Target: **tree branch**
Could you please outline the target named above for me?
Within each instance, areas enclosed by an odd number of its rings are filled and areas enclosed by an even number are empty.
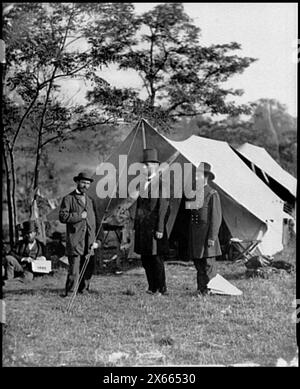
[[[113,118],[109,118],[103,121],[90,124],[82,127],[82,126],[77,127],[69,131],[68,131],[64,134],[60,134],[50,138],[41,144],[41,148],[42,148],[51,142],[55,140],[73,133],[77,131],[85,129],[98,125],[108,124]]]
[[[16,141],[20,131],[23,125],[24,121],[30,112],[37,99],[39,95],[39,89],[38,89],[33,99],[28,107],[25,112],[22,118],[21,119],[15,134],[13,138],[11,146],[11,150],[13,150]]]
[[[180,101],[175,103],[166,110],[168,113],[172,111],[182,104],[188,101],[185,99]]]
[[[200,111],[202,112],[188,113],[180,113],[169,115],[169,117],[193,117],[198,115],[202,115],[206,113],[208,113],[211,111]]]
[[[151,78],[149,77],[149,81],[151,93],[150,100],[151,98],[151,103],[152,107],[154,105],[155,93],[153,79],[153,55],[154,41],[155,37],[153,34],[150,36],[151,42],[149,55],[150,57],[150,70],[149,74],[151,77]]]
[[[53,80],[60,78],[68,77],[72,76],[77,73],[79,72],[86,67],[93,61],[91,60],[85,63],[85,64],[69,73],[55,75],[55,76]],[[53,79],[51,78],[45,81],[41,84],[40,83],[40,88],[44,88],[47,84],[48,83]]]
[[[70,41],[65,45],[65,49],[67,47],[76,41],[82,38],[80,35],[79,37],[77,37]]]
[[[164,51],[164,57],[161,64],[158,66],[156,71],[153,75],[154,78],[160,70],[162,70],[168,58],[169,54],[169,53],[166,49],[164,44],[162,43]]]

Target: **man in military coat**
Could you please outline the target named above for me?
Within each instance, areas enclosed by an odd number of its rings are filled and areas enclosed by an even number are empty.
[[[208,163],[204,163],[204,199],[202,208],[189,210],[190,214],[189,222],[188,247],[188,255],[190,260],[193,260],[197,271],[197,294],[205,294],[208,292],[207,287],[208,282],[216,275],[216,262],[215,257],[221,255],[221,250],[218,235],[222,220],[222,213],[220,200],[218,192],[209,185],[209,182],[215,178],[214,174],[211,171],[211,167]]]
[[[66,282],[65,291],[65,296],[74,290],[74,286],[78,282],[79,276],[87,255],[91,249],[99,247],[95,241],[96,225],[94,205],[92,200],[87,194],[90,184],[93,180],[87,172],[82,172],[72,179],[78,184],[76,189],[63,198],[59,213],[59,221],[66,224],[66,252],[69,262],[69,270]],[[86,293],[89,289],[89,284],[93,273],[94,263],[94,257],[91,256],[78,288],[78,293]]]
[[[143,152],[143,161],[147,171],[148,181],[146,181],[143,195],[140,194],[137,200],[136,213],[134,226],[135,236],[134,251],[141,255],[141,259],[146,275],[148,283],[148,288],[147,293],[154,294],[157,292],[162,295],[166,295],[167,293],[165,270],[163,256],[167,254],[169,249],[166,227],[166,223],[169,215],[169,198],[163,198],[161,184],[161,180],[155,180],[159,187],[158,197],[151,196],[151,187],[153,183],[150,176],[154,176],[159,166],[158,154],[156,149],[145,149]]]

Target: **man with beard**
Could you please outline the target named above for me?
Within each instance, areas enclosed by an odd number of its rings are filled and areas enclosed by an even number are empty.
[[[95,213],[93,201],[87,194],[90,185],[93,180],[87,172],[82,172],[72,179],[77,184],[77,188],[69,194],[63,198],[59,213],[59,221],[66,224],[66,252],[69,262],[69,270],[65,287],[65,296],[72,292],[79,279],[79,276],[87,255],[91,250],[98,247],[98,243],[95,243],[96,225]],[[90,280],[92,276],[94,268],[94,256],[90,256],[88,264],[79,284],[78,292],[85,295],[89,290]]]
[[[9,281],[10,280],[14,279],[14,277],[20,277],[19,280],[22,281],[31,281],[33,278],[33,274],[31,268],[31,262],[42,257],[46,258],[46,250],[44,244],[37,239],[36,240],[37,230],[37,226],[35,220],[30,220],[23,223],[22,234],[22,238],[16,245],[3,259],[5,271],[5,279]]]

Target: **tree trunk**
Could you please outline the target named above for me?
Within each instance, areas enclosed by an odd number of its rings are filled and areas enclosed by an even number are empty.
[[[8,213],[9,231],[9,236],[10,246],[12,247],[14,246],[15,238],[15,229],[16,227],[14,223],[13,211],[12,198],[11,183],[10,170],[8,164],[7,156],[4,150],[4,154],[3,157],[5,166],[6,182],[6,193],[8,209]]]
[[[40,166],[41,150],[39,146],[38,147],[36,157],[36,161],[34,175],[34,179],[33,190],[35,191],[37,188],[39,184],[39,170]]]
[[[153,110],[155,103],[155,99],[156,91],[154,85],[154,81],[152,80],[150,80],[150,93],[151,91],[150,98],[150,106]]]
[[[44,123],[45,117],[47,111],[47,107],[51,92],[57,68],[55,68],[52,74],[52,75],[47,92],[45,100],[45,102],[41,116],[41,119],[39,128],[38,141],[36,155],[36,162],[35,166],[34,175],[33,192],[35,192],[38,187],[39,183],[40,164],[42,149],[42,132],[44,127]]]
[[[46,95],[45,102],[42,113],[41,118],[39,129],[38,141],[36,159],[34,178],[33,192],[34,194],[39,184],[39,172],[41,156],[43,144],[42,139],[42,132],[44,127],[44,123],[47,110],[47,107],[55,78],[58,67],[55,65],[53,70],[47,91]],[[70,16],[65,32],[63,41],[61,46],[58,50],[57,58],[58,58],[64,49],[67,39],[70,24],[72,20],[73,12]]]
[[[259,106],[256,112],[257,116],[255,122],[255,127],[259,133],[263,135],[264,139],[264,147],[276,161],[280,163],[279,150],[279,142],[277,133],[273,125],[271,116],[270,105],[267,101],[263,106]]]
[[[16,195],[16,177],[15,166],[14,155],[12,150],[9,151],[10,161],[11,170],[12,186],[12,203],[13,219],[13,223],[15,231],[15,236],[17,236],[17,230],[16,232],[17,224],[17,214]]]

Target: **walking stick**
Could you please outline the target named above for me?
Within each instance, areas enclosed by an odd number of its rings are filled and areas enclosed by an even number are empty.
[[[78,278],[75,284],[73,293],[71,298],[67,307],[67,312],[69,312],[70,311],[76,296],[79,286],[86,269],[90,258],[94,253],[94,249],[92,248],[91,248],[88,254],[87,254],[83,265]],[[99,230],[100,232],[100,229]]]

